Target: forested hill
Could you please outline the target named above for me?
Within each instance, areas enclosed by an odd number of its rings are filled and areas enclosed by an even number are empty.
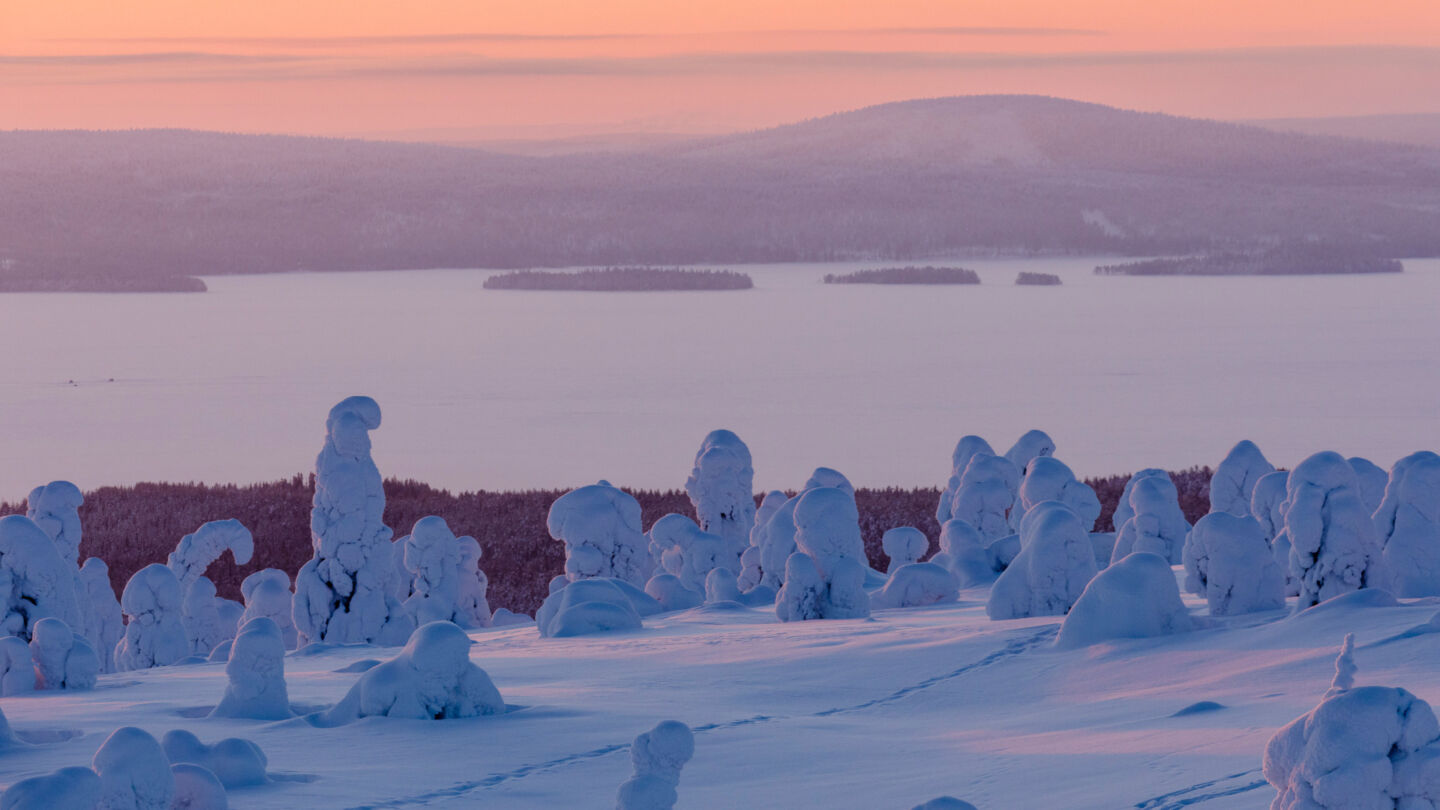
[[[433,145],[165,130],[0,132],[0,290],[63,278],[67,287],[149,288],[179,276],[249,272],[476,266],[668,265],[860,258],[913,259],[976,253],[1101,252],[1145,256],[1316,238],[1370,246],[1382,256],[1440,255],[1440,150],[1279,132],[1038,97],[977,96],[890,104],[758,132],[658,145],[641,151],[532,157]]]

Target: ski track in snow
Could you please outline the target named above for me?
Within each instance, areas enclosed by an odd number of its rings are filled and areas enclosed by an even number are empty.
[[[930,677],[877,698],[856,704],[793,715],[758,715],[733,720],[693,726],[692,730],[697,734],[713,731],[794,719],[823,718],[860,711],[897,702],[912,695],[1021,654],[1052,640],[1059,626],[1049,626],[1029,632],[978,660],[946,673]],[[483,779],[455,784],[449,787],[375,803],[353,806],[347,810],[377,810],[426,806],[437,800],[455,799],[470,793],[485,790],[538,773],[629,750],[632,744],[627,742],[597,748],[489,775]],[[1162,810],[1196,803],[1188,801],[1181,804],[1162,805],[1146,803],[1135,806],[1145,810]],[[1214,782],[1195,786],[1160,799],[1208,786]]]
[[[1256,768],[1197,783],[1187,787],[1141,801],[1133,805],[1137,810],[1177,810],[1198,805],[1212,800],[1240,794],[1267,786],[1265,779],[1253,780],[1232,784],[1260,773],[1260,769]],[[1212,792],[1199,792],[1227,784],[1233,783]]]

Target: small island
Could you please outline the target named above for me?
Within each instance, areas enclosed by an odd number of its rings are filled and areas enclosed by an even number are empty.
[[[1097,266],[1094,271],[1097,275],[1158,276],[1231,276],[1368,274],[1403,272],[1400,260],[1379,257],[1361,250],[1342,246],[1293,246],[1257,251],[1237,251],[1145,260],[1122,264]]]
[[[69,272],[16,271],[13,265],[8,269],[0,261],[0,293],[204,293],[208,289],[204,281],[197,277],[179,275],[141,276],[111,274],[93,275]]]
[[[593,291],[598,292],[740,290],[754,288],[750,275],[729,270],[636,267],[608,267],[573,271],[551,271],[521,270],[495,275],[484,281],[483,288],[495,290]]]
[[[861,270],[843,274],[826,274],[823,280],[825,284],[893,284],[938,285],[980,284],[980,278],[975,271],[960,267],[908,266],[901,267]]]
[[[1060,277],[1054,274],[1025,271],[1021,271],[1016,278],[1016,285],[1027,286],[1057,286],[1062,283]]]

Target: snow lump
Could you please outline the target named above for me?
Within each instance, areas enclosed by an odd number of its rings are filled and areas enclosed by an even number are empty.
[[[462,629],[452,622],[430,622],[416,629],[405,646],[395,658],[369,669],[325,718],[329,723],[339,724],[370,716],[416,719],[451,719],[503,713],[505,706],[500,694],[486,673],[469,660],[470,639]]]
[[[1153,553],[1135,552],[1112,564],[1090,581],[1064,620],[1055,643],[1059,649],[1075,648],[1115,639],[1155,637],[1194,630],[1194,622],[1185,608],[1168,561]]]
[[[678,800],[677,791],[681,770],[694,755],[694,740],[691,728],[677,721],[665,721],[637,737],[630,748],[634,775],[618,789],[616,810],[673,810]]]

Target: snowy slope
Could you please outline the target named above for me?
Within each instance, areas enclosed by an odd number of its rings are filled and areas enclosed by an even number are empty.
[[[1224,619],[1191,634],[1057,652],[1050,648],[1059,618],[991,622],[984,616],[985,589],[970,589],[957,606],[877,611],[871,620],[777,623],[770,610],[696,610],[648,618],[642,631],[571,639],[539,639],[533,625],[473,632],[472,659],[488,672],[512,709],[501,717],[426,722],[372,718],[338,728],[317,728],[303,718],[273,723],[204,718],[225,690],[223,664],[202,664],[104,676],[95,692],[39,693],[0,701],[14,729],[35,744],[0,752],[0,784],[85,763],[113,728],[134,724],[156,735],[183,726],[208,743],[230,735],[251,738],[268,754],[274,784],[231,791],[232,808],[608,808],[631,770],[627,747],[637,734],[668,718],[694,727],[696,752],[679,780],[681,808],[907,808],[946,793],[983,808],[1264,808],[1274,795],[1259,773],[1263,744],[1278,727],[1314,707],[1331,682],[1336,650],[1346,631],[1357,635],[1358,684],[1402,686],[1430,701],[1440,700],[1440,636],[1392,637],[1429,619],[1440,606],[1438,599],[1409,600],[1398,607],[1366,607],[1349,598],[1291,617],[1281,611]],[[286,657],[291,702],[309,712],[331,705],[361,676],[337,671],[363,659],[388,659],[397,649],[344,647]],[[1226,708],[1173,716],[1204,700]],[[1190,610],[1204,624],[1204,604],[1189,597]]]

